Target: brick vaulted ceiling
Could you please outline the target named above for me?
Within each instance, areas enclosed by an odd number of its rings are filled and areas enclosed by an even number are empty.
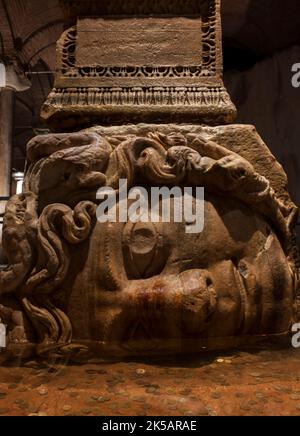
[[[40,108],[53,84],[53,72],[55,68],[55,50],[56,42],[64,28],[63,14],[58,0],[0,0],[0,60],[4,60],[4,62],[17,61],[22,70],[27,73],[32,85],[28,91],[17,93],[15,97],[14,143],[14,154],[13,165],[16,170],[23,170],[25,156],[25,143],[37,133],[36,129],[42,127],[39,116]],[[42,71],[46,74],[28,74]]]
[[[14,165],[20,171],[24,162],[24,145],[42,126],[39,117],[40,106],[45,99],[52,86],[55,67],[55,44],[66,25],[60,0],[0,0],[0,61],[17,60],[19,64],[27,74],[32,83],[31,90],[16,94],[15,113],[15,125],[14,144],[15,148]],[[258,60],[286,47],[300,43],[300,0],[222,0],[222,9],[225,69],[238,69],[249,68]],[[42,72],[45,74],[33,74],[37,72]]]

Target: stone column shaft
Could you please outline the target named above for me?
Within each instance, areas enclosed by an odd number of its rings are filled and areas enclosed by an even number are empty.
[[[12,90],[6,89],[1,89],[0,94],[0,223],[1,221],[1,215],[3,214],[6,203],[5,198],[10,197],[11,160],[12,154],[12,140],[13,118],[13,103],[14,95]]]

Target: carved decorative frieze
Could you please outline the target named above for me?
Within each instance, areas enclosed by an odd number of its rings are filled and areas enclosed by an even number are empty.
[[[125,1],[119,6],[114,2],[67,2],[68,7],[73,8],[77,15],[76,24],[65,31],[58,43],[57,52],[57,74],[54,88],[43,108],[42,115],[46,120],[55,125],[60,125],[67,117],[69,126],[75,123],[99,122],[113,124],[122,122],[155,121],[164,121],[171,115],[173,121],[199,122],[215,124],[231,122],[235,115],[235,109],[223,84],[222,77],[222,56],[219,0],[181,2],[175,0],[171,2],[147,2]]]
[[[288,193],[286,174],[252,126],[226,125],[234,118],[235,109],[223,84],[220,15],[220,0],[141,0],[95,1],[63,0],[71,23],[58,42],[55,86],[43,108],[42,116],[53,126],[62,128],[62,132],[38,136],[28,143],[24,191],[9,200],[4,218],[3,247],[8,266],[0,272],[0,322],[8,326],[5,355],[71,356],[152,354],[186,353],[244,344],[269,336],[286,336],[297,317],[297,301],[299,297],[299,261],[295,241],[297,210]],[[131,190],[143,193],[143,205],[135,205]],[[110,218],[113,212],[125,215],[124,219]],[[191,227],[202,218],[197,232],[192,232]],[[188,214],[178,212],[187,206],[186,198],[190,207]],[[144,216],[136,218],[135,211],[145,210]],[[153,207],[153,192],[160,192]],[[198,199],[198,191],[204,192],[204,198]],[[164,212],[166,199],[169,214]]]

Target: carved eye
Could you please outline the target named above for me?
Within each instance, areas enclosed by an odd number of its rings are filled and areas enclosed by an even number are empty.
[[[147,278],[159,274],[165,266],[169,253],[169,245],[167,241],[163,236],[162,227],[162,223],[142,222],[134,223],[128,222],[124,228],[123,239],[123,247],[124,263],[128,278],[131,279],[136,279]]]

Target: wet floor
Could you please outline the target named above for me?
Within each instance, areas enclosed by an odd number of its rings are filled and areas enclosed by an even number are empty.
[[[0,415],[45,416],[88,415],[101,416],[124,415],[210,416],[225,415],[300,415],[300,349],[267,347],[261,349],[237,351],[181,358],[177,357],[143,359],[136,361],[103,361],[80,364],[56,362],[48,363],[34,361],[22,362],[11,362],[0,369]]]

